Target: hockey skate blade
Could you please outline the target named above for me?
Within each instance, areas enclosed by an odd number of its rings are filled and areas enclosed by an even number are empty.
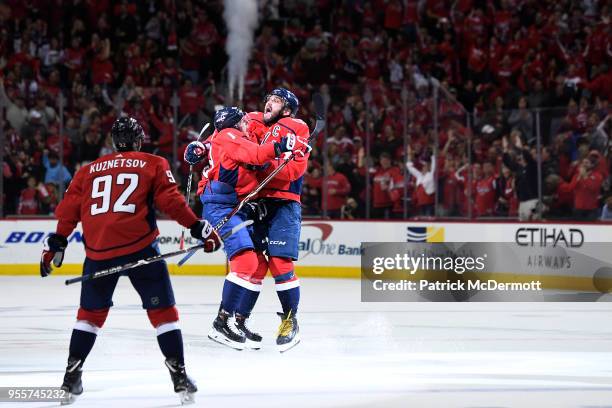
[[[245,344],[245,349],[254,350],[260,350],[261,348],[261,342],[257,342],[252,340],[246,339]]]
[[[278,352],[283,353],[293,348],[300,343],[301,339],[298,334],[291,342],[285,344],[279,345],[277,343]]]
[[[232,341],[226,338],[213,329],[211,329],[208,335],[208,338],[220,344],[231,348],[236,350],[241,351],[245,348],[245,344]]]
[[[181,405],[187,405],[194,404],[195,402],[195,394],[186,391],[182,391],[178,393],[181,403]]]

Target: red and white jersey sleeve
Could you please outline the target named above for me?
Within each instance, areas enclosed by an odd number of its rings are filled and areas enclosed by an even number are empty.
[[[275,150],[273,144],[259,145],[251,141],[242,133],[232,129],[224,129],[216,139],[221,144],[228,157],[238,164],[246,164],[261,165],[269,161],[275,157]]]
[[[208,182],[212,180],[225,183],[233,187],[239,198],[249,193],[257,186],[258,182],[255,171],[248,169],[243,165],[261,165],[272,160],[275,156],[274,144],[260,145],[251,141],[248,136],[236,129],[227,128],[217,133],[210,139],[209,161],[210,167],[203,173]],[[199,187],[198,192],[202,193]]]

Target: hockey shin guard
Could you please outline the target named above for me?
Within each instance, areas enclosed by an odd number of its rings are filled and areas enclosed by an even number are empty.
[[[168,359],[176,359],[180,364],[184,364],[184,352],[182,334],[178,324],[178,309],[174,306],[147,310],[148,317],[152,325],[156,328],[158,344],[163,355]]]
[[[256,303],[260,293],[262,283],[268,269],[268,263],[264,254],[260,252],[256,252],[257,260],[257,267],[250,280],[256,287],[246,290],[243,295],[236,312],[245,317],[249,317]]]
[[[246,250],[234,256],[230,261],[230,273],[228,274],[224,283],[221,308],[231,314],[238,312],[244,315],[248,315],[245,311],[246,307],[249,311],[254,304],[261,289],[261,280],[257,280],[255,277],[258,266],[258,259],[256,253],[251,250]]]
[[[160,333],[159,327],[158,332],[157,339],[160,349],[163,355],[168,359],[176,359],[180,364],[184,364],[184,349],[183,344],[182,333],[180,329],[173,329],[169,331]]]
[[[73,329],[69,349],[70,356],[76,357],[84,361],[91,351],[95,342],[99,330],[103,325],[110,309],[89,310],[80,307],[77,314],[77,320]]]
[[[283,312],[286,316],[290,310],[293,316],[295,316],[297,312],[300,299],[300,287],[299,280],[295,274],[293,268],[294,268],[292,260],[285,258],[271,257],[269,261],[270,269],[275,280],[275,285],[278,297],[283,309]]]

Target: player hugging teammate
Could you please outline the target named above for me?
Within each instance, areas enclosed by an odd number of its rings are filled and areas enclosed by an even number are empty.
[[[307,143],[310,135],[308,127],[302,120],[295,118],[299,105],[298,99],[293,93],[283,88],[277,88],[267,95],[263,112],[252,112],[246,115],[236,108],[224,108],[215,113],[216,134],[212,136],[209,146],[193,141],[186,150],[185,158],[191,165],[202,161],[207,153],[208,164],[198,190],[204,207],[203,216],[214,225],[231,211],[245,195],[249,193],[283,162],[281,154],[294,154],[294,158],[262,189],[257,198],[233,217],[223,228],[229,228],[251,217],[256,223],[247,231],[239,232],[225,242],[225,250],[230,262],[230,271],[224,283],[220,308],[209,335],[211,339],[239,350],[246,348],[259,349],[262,337],[249,329],[246,323],[257,301],[265,275],[269,269],[275,281],[276,290],[282,307],[281,321],[276,340],[279,351],[283,352],[295,346],[300,341],[297,314],[300,297],[299,281],[294,271],[293,262],[298,259],[298,247],[301,224],[300,195],[310,149]]]

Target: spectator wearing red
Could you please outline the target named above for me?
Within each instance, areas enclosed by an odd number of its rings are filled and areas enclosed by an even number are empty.
[[[351,189],[351,186],[347,178],[341,173],[337,172],[335,166],[329,161],[327,165],[327,176],[324,178],[322,186],[323,189],[321,207],[323,209],[327,208],[328,217],[337,219],[340,218],[342,206],[346,203],[347,196]]]
[[[343,125],[339,125],[334,131],[333,136],[328,138],[326,141],[329,146],[334,145],[336,146],[339,153],[347,153],[352,154],[354,149],[354,141],[347,136],[346,127]]]
[[[8,68],[12,68],[16,65],[19,65],[23,69],[29,70],[31,74],[37,75],[40,67],[40,61],[31,54],[29,49],[26,44],[22,43],[20,47],[18,52],[12,54],[8,61],[7,66]]]
[[[308,162],[308,170],[305,176],[301,199],[303,214],[308,215],[320,215],[322,212],[320,207],[321,199],[322,175],[321,168],[318,162],[313,160]]]
[[[199,78],[200,57],[198,55],[198,48],[193,38],[189,36],[180,40],[179,56],[180,58],[180,67],[182,68],[184,75],[192,80],[197,82]],[[173,80],[174,76],[174,69],[178,75],[178,71],[175,66],[168,67],[169,64],[173,64],[173,58],[166,58],[166,68],[172,71],[172,76],[168,76],[166,72],[162,72],[165,76]]]
[[[204,105],[204,97],[201,91],[198,87],[194,86],[190,79],[186,79],[184,83],[179,92],[180,104],[180,115],[197,115],[198,110]]]
[[[468,44],[472,44],[476,42],[478,38],[480,38],[486,35],[487,27],[487,19],[482,10],[478,8],[469,7],[469,13],[465,19],[464,22],[465,39]]]
[[[81,47],[81,41],[80,37],[76,36],[72,38],[70,47],[64,51],[63,58],[63,63],[65,67],[68,71],[68,80],[71,81],[75,78],[76,74],[80,74],[84,70],[85,58],[85,49]]]
[[[404,218],[404,203],[410,195],[412,193],[408,187],[408,182],[405,178],[400,169],[400,172],[394,173],[392,176],[391,184],[389,190],[389,194],[393,204],[391,213],[391,217],[395,219],[400,219]]]
[[[156,65],[154,69],[158,70],[164,78],[170,79],[173,84],[178,84],[180,77],[179,67],[177,67],[175,58],[167,57],[163,61],[163,65],[161,62]],[[197,82],[197,76],[195,80],[188,74],[191,68],[191,64],[185,62],[180,66],[185,72],[185,76],[193,80],[191,82]],[[197,69],[197,63],[194,69],[198,70]]]
[[[504,47],[499,43],[496,37],[492,37],[489,46],[488,58],[489,64],[489,70],[492,72],[496,72],[499,66],[499,62],[501,61],[505,51]]]
[[[503,57],[496,70],[494,74],[495,74],[497,81],[501,90],[505,90],[509,89],[511,85],[511,81],[515,74],[521,67],[521,60],[513,62],[510,57],[510,56],[506,54]]]
[[[161,119],[158,117],[152,105],[149,107],[149,116],[153,125],[157,130],[159,134],[159,137],[156,143],[160,153],[167,156],[172,155],[173,145],[173,139],[174,127],[172,113],[171,111],[166,112]]]
[[[612,69],[608,68],[606,71],[602,68],[599,72],[597,76],[591,81],[580,81],[578,85],[592,92],[594,95],[612,102]]]
[[[434,215],[435,194],[436,188],[434,176],[434,173],[436,166],[435,156],[431,155],[431,163],[425,162],[421,170],[419,170],[414,166],[413,159],[413,153],[409,146],[408,155],[408,161],[406,165],[409,172],[416,179],[415,204],[420,215],[430,216]]]
[[[495,212],[495,215],[502,216],[516,217],[518,214],[518,199],[516,195],[515,182],[514,176],[509,168],[505,166],[502,166],[500,176],[497,178],[495,183],[497,191],[497,200]]]
[[[599,213],[599,197],[603,181],[603,176],[595,169],[598,165],[598,156],[590,154],[582,161],[577,174],[573,177],[572,181],[564,186],[563,191],[574,191],[574,210],[573,214],[576,219],[588,221],[597,220]]]
[[[54,99],[58,97],[60,90],[60,72],[57,70],[52,70],[47,80],[41,80],[40,91],[49,95]]]
[[[209,19],[208,15],[205,10],[200,8],[197,11],[195,20],[191,35],[196,46],[196,54],[199,58],[200,62],[200,71],[206,73],[211,66],[211,57],[213,53],[213,48],[219,40],[219,34],[214,24]]]
[[[456,159],[449,157],[444,160],[444,169],[440,177],[442,181],[442,202],[441,204],[442,216],[447,216],[451,217],[460,215],[460,211],[463,194],[463,178],[460,174],[464,167],[458,169]]]
[[[487,54],[484,48],[484,41],[482,37],[478,37],[475,44],[470,48],[468,58],[468,68],[470,72],[470,79],[477,83],[483,83],[486,79],[486,69],[488,62],[487,58]]]
[[[489,162],[485,162],[482,167],[483,168],[481,177],[475,181],[475,199],[476,217],[491,216],[493,215],[495,209],[496,199],[496,178],[493,165]]]
[[[501,7],[495,11],[493,24],[494,26],[495,35],[504,41],[508,39],[511,32],[511,28],[513,24],[513,15],[509,8],[509,3],[504,1],[500,2]]]
[[[588,33],[587,42],[587,46],[585,52],[587,61],[592,65],[598,65],[610,60],[611,39],[610,38],[610,25],[609,22],[590,27],[587,23],[583,29]]]
[[[550,194],[548,199],[547,197],[547,217],[554,218],[558,218],[563,217],[567,214],[571,214],[573,210],[574,200],[574,192],[567,189],[567,185],[558,174],[551,174],[546,178],[545,183],[546,193]]]
[[[380,165],[374,170],[373,179],[373,189],[372,193],[373,211],[373,218],[386,219],[390,218],[393,205],[393,201],[390,193],[393,186],[393,180],[401,175],[401,170],[397,167],[392,165],[391,155],[387,152],[382,152],[379,158]]]
[[[332,104],[331,107],[330,112],[328,112],[327,121],[327,126],[332,129],[344,124],[345,120],[344,115],[339,104]]]
[[[404,6],[400,0],[392,0],[387,3],[385,8],[384,19],[384,28],[393,32],[398,31],[402,24],[403,16],[403,12]]]
[[[27,181],[27,187],[21,191],[19,199],[18,207],[17,212],[20,215],[33,215],[40,214],[41,204],[41,193],[37,187],[37,181],[34,176],[30,176]]]
[[[93,57],[91,61],[91,68],[92,84],[98,84],[111,83],[113,79],[114,69],[112,62],[110,60],[110,40],[108,39],[100,40],[98,36],[95,33],[92,37],[91,52],[93,53]]]

